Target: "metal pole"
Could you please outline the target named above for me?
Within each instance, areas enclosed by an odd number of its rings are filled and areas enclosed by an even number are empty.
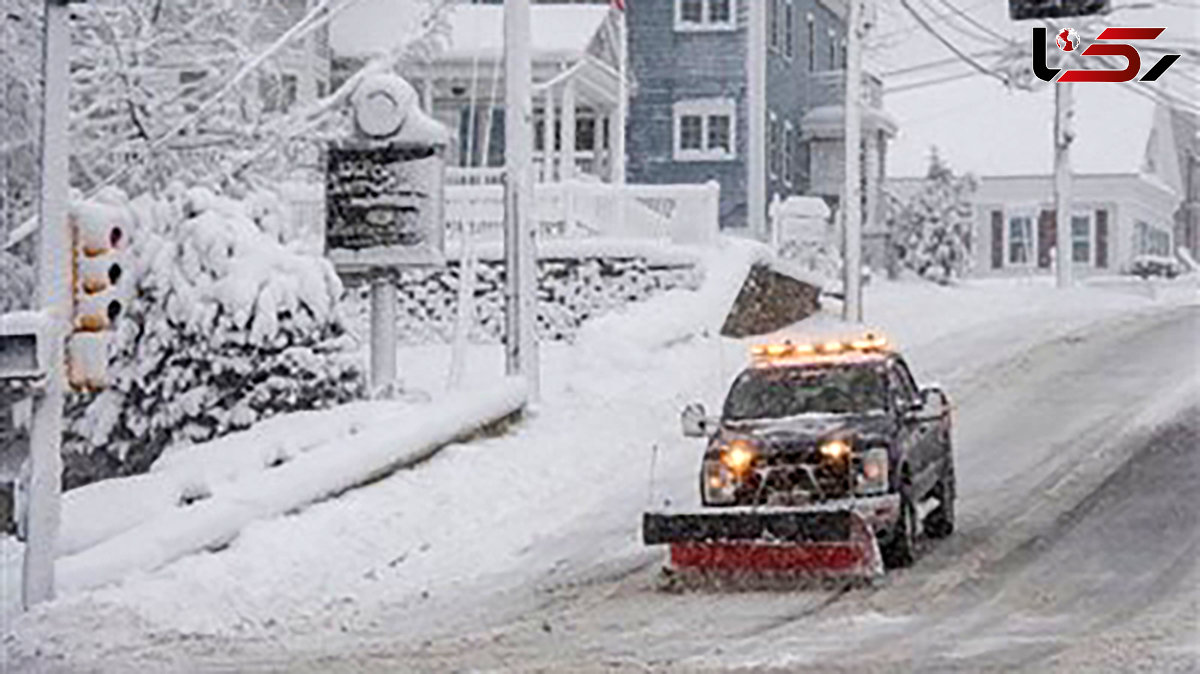
[[[43,50],[43,117],[41,135],[41,172],[37,269],[37,302],[51,323],[49,357],[45,388],[34,397],[30,445],[30,482],[28,487],[27,538],[23,562],[22,602],[26,609],[54,597],[54,558],[60,518],[62,461],[61,444],[65,388],[64,349],[72,308],[71,271],[71,239],[68,221],[69,199],[68,99],[70,38],[67,5],[61,0],[50,0],[46,5]]]
[[[533,217],[532,106],[531,17],[530,0],[505,0],[504,11],[506,111],[505,116],[505,165],[506,373],[522,376],[527,380],[530,397],[536,399],[539,387],[539,367],[535,332],[537,271],[535,230]]]
[[[844,292],[843,319],[847,321],[862,321],[861,258],[862,254],[861,231],[862,226],[860,177],[861,101],[862,66],[861,40],[863,0],[852,0],[849,4],[847,53],[844,112],[845,130],[845,163],[842,211],[843,215],[844,249]]]
[[[397,375],[396,348],[396,329],[397,291],[395,281],[385,274],[381,273],[371,280],[370,354],[371,366],[371,386],[376,393],[383,392],[387,386],[395,383]]]
[[[1072,179],[1069,148],[1073,138],[1072,119],[1073,114],[1072,83],[1055,83],[1054,190],[1056,218],[1056,251],[1055,255],[1056,271],[1056,284],[1058,288],[1066,288],[1071,286],[1073,273],[1071,218],[1071,183]]]

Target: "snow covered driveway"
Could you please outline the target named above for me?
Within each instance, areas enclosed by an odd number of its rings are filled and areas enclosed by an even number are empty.
[[[1039,526],[1044,483],[1132,422],[1130,415],[1197,370],[1180,345],[1195,337],[1195,309],[1169,309],[1144,297],[1083,289],[1059,294],[1040,284],[978,283],[951,290],[922,284],[885,284],[869,289],[867,312],[899,341],[923,380],[939,379],[957,400],[963,532],[879,593],[835,597],[820,593],[667,597],[652,591],[652,569],[662,556],[638,544],[639,515],[650,496],[651,447],[657,446],[657,490],[692,491],[697,448],[679,436],[678,410],[695,399],[714,407],[745,358],[745,345],[713,336],[754,251],[733,243],[709,258],[708,282],[700,293],[673,292],[591,324],[578,343],[545,348],[544,401],[532,419],[508,435],[450,449],[423,466],[291,516],[252,525],[225,551],[191,557],[113,588],[66,596],[11,625],[5,651],[15,668],[187,671],[203,664],[220,669],[407,669],[544,667],[569,668],[606,662],[690,666],[758,662],[765,655],[803,659],[816,652],[811,642],[766,650],[753,644],[772,625],[804,625],[806,633],[831,611],[844,621],[835,642],[845,644],[845,621],[863,632],[910,620],[903,590],[933,581],[948,591],[961,585]],[[446,349],[405,350],[401,369],[411,381],[432,390],[445,378]],[[471,375],[482,381],[500,375],[499,348],[473,350]],[[1025,512],[1035,513],[1024,536],[1003,537],[1006,523]]]

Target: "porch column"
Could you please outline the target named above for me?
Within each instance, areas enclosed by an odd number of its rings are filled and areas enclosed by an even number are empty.
[[[598,177],[605,175],[606,162],[604,160],[603,133],[603,121],[605,118],[597,107],[593,107],[593,173]]]
[[[433,115],[433,98],[434,78],[428,76],[423,79],[421,91],[421,103],[423,111],[432,117]]]
[[[554,169],[555,161],[555,104],[553,87],[547,87],[545,93],[543,123],[543,150],[542,173],[542,182],[556,182]]]
[[[577,122],[576,107],[576,89],[573,77],[569,77],[564,84],[562,95],[562,142],[560,174],[562,180],[569,180],[574,178],[576,174],[576,126]]]

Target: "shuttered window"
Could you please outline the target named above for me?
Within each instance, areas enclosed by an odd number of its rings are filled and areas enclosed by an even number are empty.
[[[991,267],[994,269],[999,269],[1003,267],[1004,250],[1004,222],[1002,210],[993,210],[991,213]]]
[[[1100,209],[1095,212],[1095,245],[1096,249],[1095,258],[1095,264],[1097,268],[1108,268],[1108,210]]]

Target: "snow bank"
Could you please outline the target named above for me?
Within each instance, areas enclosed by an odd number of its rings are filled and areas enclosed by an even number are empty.
[[[191,495],[198,500],[183,508],[172,508],[139,525],[122,532],[82,552],[57,560],[58,587],[67,593],[116,581],[132,573],[151,571],[187,554],[227,544],[247,525],[255,520],[277,517],[424,460],[446,444],[520,411],[526,401],[524,382],[509,379],[489,389],[449,396],[435,404],[412,409],[408,413],[361,430],[352,440],[338,439],[319,450],[309,451],[249,479],[207,485],[209,494],[199,490]],[[152,473],[143,484],[155,484]],[[141,495],[149,494],[155,487],[146,488]],[[173,470],[169,461],[163,472]]]

